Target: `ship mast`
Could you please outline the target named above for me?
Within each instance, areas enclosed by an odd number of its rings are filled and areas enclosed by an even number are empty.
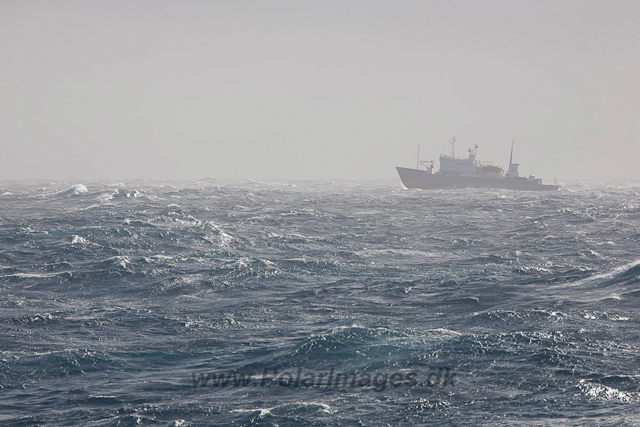
[[[420,145],[418,145],[417,160],[416,169],[419,169],[420,159]]]
[[[512,141],[510,160],[509,164],[509,168],[507,176],[510,177],[515,178],[519,177],[518,166],[520,165],[516,164],[513,164],[513,151],[515,140],[514,138]]]
[[[455,157],[455,137],[453,137],[451,143],[450,143],[452,147],[452,156],[451,156],[453,160]]]
[[[511,151],[510,162],[510,166],[512,163],[513,149],[515,140],[513,138],[512,143]]]

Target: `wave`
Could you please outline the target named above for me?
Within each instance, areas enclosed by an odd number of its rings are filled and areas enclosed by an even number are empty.
[[[602,287],[609,286],[627,285],[640,283],[640,260],[637,261],[613,270],[611,272],[596,276],[592,278],[593,281],[597,281],[598,286]]]
[[[571,283],[568,283],[553,287],[574,288],[584,288],[596,290],[601,290],[605,288],[617,288],[622,289],[633,286],[635,290],[640,290],[640,259],[603,273],[599,273]]]
[[[0,278],[19,279],[40,279],[51,278],[60,276],[69,278],[72,276],[72,272],[63,271],[62,272],[40,273],[23,273],[21,272],[0,276]]]
[[[66,349],[62,350],[48,351],[39,353],[23,354],[16,353],[7,361],[3,363],[12,365],[12,375],[20,375],[20,377],[31,380],[41,380],[47,378],[57,378],[71,375],[80,376],[88,372],[97,372],[106,369],[112,368],[117,362],[106,355],[102,353],[86,349]],[[23,386],[20,383],[14,384],[9,377],[5,377],[0,384],[0,388],[10,389],[15,388],[19,389]]]
[[[75,196],[84,194],[88,193],[88,190],[86,186],[82,184],[75,184],[64,190],[63,190],[53,194],[56,196]]]
[[[141,191],[135,190],[131,190],[124,188],[119,188],[110,192],[103,192],[98,195],[97,199],[103,203],[111,201],[122,200],[126,200],[137,199],[147,197],[145,193]]]
[[[637,390],[637,386],[635,386],[636,380],[635,378],[629,379],[621,379],[621,377],[611,377],[602,380],[599,382],[588,381],[583,379],[579,380],[578,387],[582,393],[591,399],[609,401],[613,401],[621,403],[627,403],[640,400],[640,394]],[[624,384],[631,383],[634,390],[623,390],[618,384],[620,383]],[[611,379],[616,386],[606,385],[607,379]]]
[[[157,228],[156,226],[148,222],[139,220],[132,220],[128,218],[124,220],[123,225],[134,227],[149,228]]]
[[[332,412],[330,405],[320,402],[309,402],[297,401],[295,402],[280,404],[276,406],[268,408],[260,408],[234,409],[229,412],[234,413],[240,413],[255,414],[259,420],[260,419],[269,416],[275,417],[276,416],[282,417],[295,415],[295,413],[301,410],[307,411],[309,409],[317,409],[317,411],[329,414]],[[251,423],[258,421],[252,417]]]

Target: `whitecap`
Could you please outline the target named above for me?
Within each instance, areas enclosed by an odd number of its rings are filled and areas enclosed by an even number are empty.
[[[111,262],[114,266],[119,266],[123,268],[127,268],[127,266],[131,263],[130,259],[126,256],[115,256],[107,259],[105,261]]]
[[[627,403],[637,399],[638,397],[636,393],[627,392],[611,387],[600,384],[588,382],[583,379],[580,381],[578,386],[582,392],[590,398],[606,400],[607,401],[617,401]]]
[[[49,278],[64,274],[67,272],[56,272],[54,273],[16,273],[1,277],[12,277],[29,279],[32,278]]]
[[[87,187],[85,185],[81,184],[75,184],[68,188],[59,192],[55,193],[55,195],[64,196],[73,196],[87,193],[88,191]]]
[[[75,244],[87,244],[88,242],[87,240],[82,237],[77,235],[73,235],[72,242],[70,243]]]
[[[259,417],[261,418],[267,415],[274,415],[270,412],[277,407],[273,407],[271,408],[265,408],[245,409],[236,409],[231,411],[232,413],[236,412],[237,413],[244,413],[259,412]]]

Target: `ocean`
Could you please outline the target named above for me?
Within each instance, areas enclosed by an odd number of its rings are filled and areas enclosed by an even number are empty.
[[[403,189],[399,181],[227,181],[214,178],[196,181],[0,182],[0,426],[315,426],[434,425],[640,425],[640,182],[567,182],[560,191],[539,193],[473,189],[425,191]]]

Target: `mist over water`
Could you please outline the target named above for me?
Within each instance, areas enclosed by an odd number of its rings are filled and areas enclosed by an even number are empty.
[[[638,303],[640,192],[639,182],[594,183],[570,182],[558,192],[535,193],[500,190],[408,191],[396,181],[227,181],[210,179],[197,181],[0,182],[0,380],[2,425],[335,425],[422,424],[436,421],[453,425],[633,425],[638,422],[637,344],[640,336]],[[299,369],[305,374],[337,373],[380,374],[378,384],[321,386],[287,385],[277,377],[288,371],[294,378]],[[196,382],[212,374],[255,374],[259,381],[243,386]],[[390,381],[394,373],[402,374],[402,383],[394,387]],[[454,384],[443,385],[447,367]],[[277,374],[260,383],[264,370]],[[405,378],[415,372],[416,385]]]
[[[511,140],[517,141],[513,162],[520,163],[523,176],[534,174],[550,182],[556,175],[560,181],[583,179],[638,179],[640,76],[640,1],[617,0],[611,4],[590,0],[516,2],[504,0],[390,1],[370,0],[298,2],[294,1],[150,1],[37,2],[6,0],[0,4],[0,56],[8,66],[0,67],[0,179],[180,179],[212,176],[229,179],[396,179],[395,166],[413,166],[419,143],[423,160],[433,160],[450,151],[447,142],[456,136],[459,156],[478,143],[480,160],[507,167]]]

